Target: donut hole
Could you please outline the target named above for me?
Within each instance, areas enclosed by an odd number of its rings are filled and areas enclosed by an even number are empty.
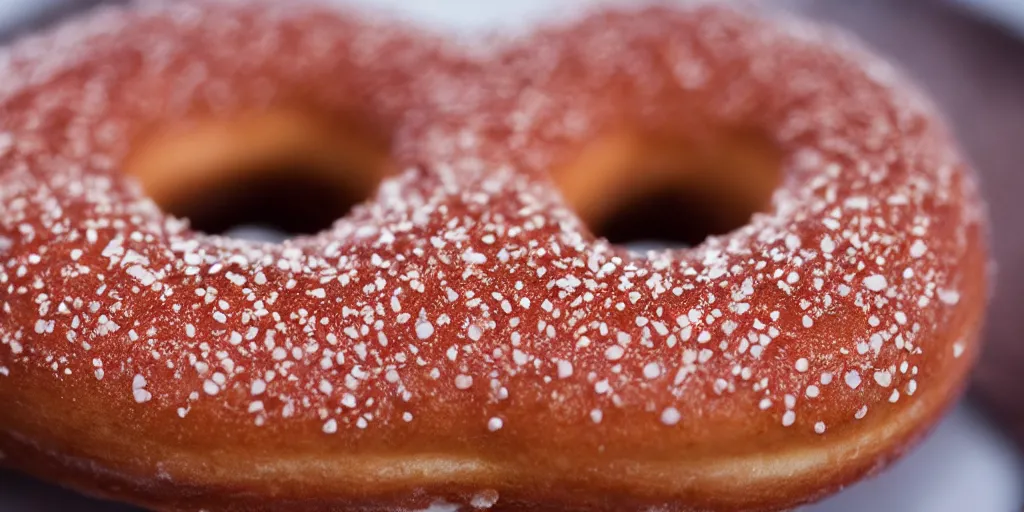
[[[280,109],[271,111],[241,114],[227,119],[193,119],[152,127],[141,136],[125,162],[126,171],[139,181],[144,191],[168,214],[189,220],[192,230],[251,239],[253,234],[269,241],[322,231],[370,196],[390,170],[387,138],[354,115],[318,116],[301,110]]]
[[[766,137],[753,130],[724,130],[718,133],[707,133],[696,136],[673,133],[626,133],[603,137],[586,147],[576,159],[555,169],[554,177],[566,200],[593,233],[616,244],[649,247],[694,247],[710,236],[726,234],[748,223],[753,215],[770,209],[772,195],[781,183],[782,152]]]
[[[699,245],[709,236],[727,233],[743,225],[757,210],[753,208],[725,211],[719,207],[723,198],[727,196],[728,191],[665,187],[651,191],[621,206],[609,215],[605,221],[595,227],[595,233],[613,243],[638,248],[684,248]]]
[[[329,228],[333,222],[347,214],[353,206],[365,199],[357,191],[322,176],[325,171],[296,158],[288,161],[269,162],[259,167],[252,167],[235,172],[247,177],[236,181],[213,183],[202,187],[189,198],[178,198],[161,206],[165,211],[177,217],[189,219],[191,228],[202,232],[249,239],[258,239],[262,236],[270,241],[306,234],[313,234]]]

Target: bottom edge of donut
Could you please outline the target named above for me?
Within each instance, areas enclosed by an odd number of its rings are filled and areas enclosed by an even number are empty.
[[[841,468],[806,467],[802,474],[794,474],[789,482],[768,493],[762,487],[745,494],[741,475],[733,474],[730,494],[709,495],[696,488],[680,493],[654,493],[640,485],[635,493],[588,487],[567,474],[562,482],[548,482],[544,485],[518,485],[502,482],[486,485],[431,481],[384,493],[363,493],[347,485],[339,485],[340,492],[319,492],[303,495],[268,481],[264,487],[226,488],[222,486],[182,484],[169,478],[154,478],[118,473],[87,459],[75,458],[41,447],[26,437],[0,430],[0,464],[93,497],[133,504],[147,509],[167,512],[202,511],[332,511],[375,512],[379,511],[466,512],[475,510],[504,511],[629,512],[768,511],[785,510],[822,499],[867,476],[876,474],[918,444],[933,428],[943,413],[962,395],[963,385],[958,383],[944,394],[937,393],[912,421],[901,422],[909,427],[893,429],[892,424],[882,421],[872,429],[861,430],[852,442],[861,443],[888,430],[889,438],[873,439],[880,449],[868,456],[846,461]]]

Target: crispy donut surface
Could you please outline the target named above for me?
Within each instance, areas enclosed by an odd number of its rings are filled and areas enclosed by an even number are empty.
[[[109,9],[14,45],[0,56],[0,445],[6,463],[88,492],[166,510],[383,510],[424,508],[432,503],[502,510],[769,510],[813,500],[883,466],[923,433],[959,392],[975,354],[987,293],[986,217],[972,174],[932,106],[892,69],[841,35],[799,22],[704,5],[599,12],[510,43],[469,50],[415,29],[321,7],[208,0]],[[245,181],[247,162],[297,156],[351,170],[323,175],[371,197],[322,233],[270,245],[199,233],[156,206],[182,201],[217,182]],[[634,253],[591,234],[630,194],[696,184],[728,189],[738,205],[767,199],[745,226],[689,249]]]

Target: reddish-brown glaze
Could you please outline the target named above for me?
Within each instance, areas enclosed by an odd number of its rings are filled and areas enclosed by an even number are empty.
[[[289,4],[192,1],[107,10],[5,50],[0,65],[0,448],[10,464],[89,492],[166,510],[405,509],[427,506],[615,510],[773,509],[811,500],[880,467],[919,437],[958,393],[974,355],[986,297],[986,219],[971,173],[932,107],[892,69],[842,37],[805,24],[706,6],[597,13],[494,50],[467,52],[411,29]],[[205,235],[164,214],[126,173],[127,160],[152,130],[194,119],[224,121],[283,108],[374,126],[390,143],[391,174],[368,201],[323,233],[271,245]],[[751,183],[772,183],[764,169],[782,169],[769,206],[746,225],[691,249],[633,253],[593,236],[568,203],[590,220],[608,212],[578,189],[600,174],[610,204],[624,186],[646,184],[647,175],[581,165],[597,140],[621,149],[599,162],[644,160],[651,140],[679,140],[694,148],[712,139],[723,155],[750,151],[737,130],[767,141],[778,158],[749,170]]]

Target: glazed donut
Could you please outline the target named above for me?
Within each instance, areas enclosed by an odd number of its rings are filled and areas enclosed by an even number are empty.
[[[987,298],[987,222],[974,177],[931,104],[891,68],[842,35],[783,17],[702,4],[595,12],[509,43],[468,50],[415,29],[321,7],[211,0],[112,8],[12,46],[0,61],[0,426],[3,463],[91,494],[165,510],[690,510],[779,509],[816,499],[883,467],[920,438],[959,394],[975,356]],[[252,166],[284,158],[309,160],[322,180],[370,197],[325,231],[272,245],[198,232],[166,210],[219,204],[205,191],[254,179]],[[688,249],[635,252],[595,235],[622,205],[656,191],[696,189],[721,199],[714,207],[743,225]],[[664,211],[668,223],[690,222]]]

